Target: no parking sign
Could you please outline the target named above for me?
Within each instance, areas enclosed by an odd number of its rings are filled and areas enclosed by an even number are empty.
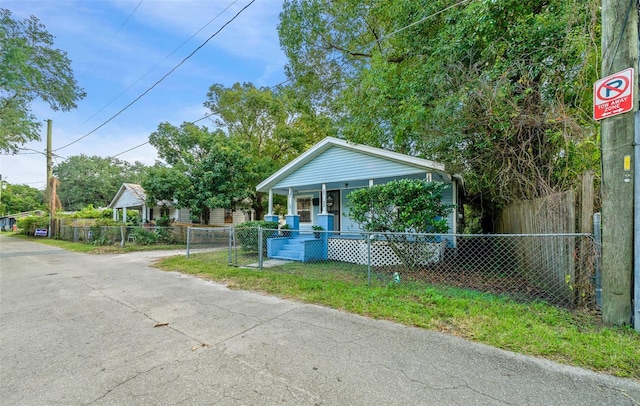
[[[633,88],[634,68],[629,68],[620,72],[596,81],[594,85],[594,109],[593,116],[595,120],[599,120],[630,111],[633,109]]]

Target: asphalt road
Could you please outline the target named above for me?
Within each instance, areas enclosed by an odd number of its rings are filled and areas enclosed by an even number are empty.
[[[456,337],[357,316],[317,306],[288,301],[249,292],[227,290],[226,286],[149,267],[152,257],[168,253],[139,253],[95,256],[75,253],[0,235],[0,404],[8,405],[438,405],[640,405],[640,385],[636,381],[620,379],[475,344]]]

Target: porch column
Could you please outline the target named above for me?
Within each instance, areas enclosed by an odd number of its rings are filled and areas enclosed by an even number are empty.
[[[112,215],[113,221],[117,221],[118,219],[118,210],[117,208],[113,208]]]
[[[268,213],[264,216],[264,220],[270,222],[279,222],[279,216],[273,214],[273,192],[270,188],[269,192],[268,209]]]
[[[299,215],[295,214],[295,206],[293,188],[289,188],[288,199],[288,213],[286,216],[286,223],[291,230],[299,230]],[[293,234],[294,235],[298,234],[295,231]]]
[[[288,190],[288,204],[287,215],[293,215],[295,214],[294,205],[294,195],[293,188],[290,187]]]
[[[123,223],[126,223],[127,221],[127,208],[125,207],[123,207]]]
[[[148,219],[148,212],[147,208],[146,203],[143,203],[142,208],[142,224],[146,223]]]
[[[327,191],[326,184],[324,183],[322,184],[321,203],[321,207],[322,209],[320,214],[327,214]]]
[[[374,179],[369,179],[369,187],[373,187],[374,185]]]

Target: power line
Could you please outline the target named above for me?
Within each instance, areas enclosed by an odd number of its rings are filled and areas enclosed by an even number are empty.
[[[117,154],[111,156],[111,158],[114,158],[119,156],[136,149],[141,147],[147,144],[149,144],[149,141],[147,141],[143,143],[131,148]]]
[[[117,154],[110,156],[114,158],[132,150],[136,149],[150,143],[151,142],[147,141]],[[211,113],[204,116],[196,120],[186,123],[194,124],[198,122],[208,118],[215,115],[215,113]],[[289,79],[286,80],[281,82],[277,84],[270,87],[268,88],[270,89],[274,89],[290,81]],[[240,100],[233,104],[234,105],[238,104],[243,100]]]
[[[459,2],[444,8],[438,11],[394,31],[370,43],[365,45],[366,46],[375,44],[377,42],[383,41],[389,38],[394,35],[399,33],[409,28],[422,23],[426,21],[455,7],[462,5],[471,1],[472,0],[463,0]],[[139,148],[150,143],[148,141],[131,148],[112,156],[112,157],[116,157],[121,155],[132,150]],[[277,84],[268,88],[270,89],[274,89],[287,83],[291,81],[291,79],[287,79]],[[215,115],[212,113],[189,123],[194,124],[205,119]],[[238,104],[243,100],[240,100],[233,105]],[[332,60],[334,61],[337,60],[338,56]]]
[[[185,45],[205,28],[208,26],[238,1],[239,0],[234,0],[230,5],[225,8],[186,40],[165,57],[159,62],[152,67],[144,74],[113,98],[105,105],[80,124],[81,125],[86,123],[109,106],[121,96],[129,90],[143,79],[148,75],[157,67]]]
[[[112,39],[116,37],[117,35],[121,30],[127,23],[143,2],[145,0],[140,0],[139,2],[134,9],[129,15],[118,29],[114,35],[113,35]]]
[[[373,41],[370,45],[377,42],[382,41],[390,37],[411,27],[417,25],[426,21],[427,20],[432,18],[453,8],[457,7],[466,3],[470,2],[472,0],[463,0],[459,2],[445,8],[423,18],[408,25],[390,33],[390,34],[385,35],[375,41]]]
[[[140,0],[140,1],[134,9],[116,31],[112,37],[111,40],[115,39],[115,38],[121,30],[127,23],[140,6],[143,2],[145,0]],[[86,75],[91,69],[93,66],[96,58],[94,56],[91,61],[91,62],[84,72],[83,71],[82,76]]]
[[[209,37],[199,46],[167,73],[139,96],[100,125],[86,134],[75,140],[55,150],[56,151],[60,150],[76,143],[87,137],[114,119],[138,101],[147,94],[160,83],[175,71],[198,51],[206,45],[210,40],[216,36],[242,13],[246,9],[255,2],[255,0],[251,0],[248,4],[241,9],[237,14],[225,23],[222,27]]]

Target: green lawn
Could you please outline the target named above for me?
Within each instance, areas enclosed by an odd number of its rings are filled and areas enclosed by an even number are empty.
[[[448,333],[500,348],[614,375],[640,380],[640,335],[631,328],[612,328],[601,325],[598,315],[582,311],[571,311],[542,303],[523,304],[503,297],[467,290],[416,283],[385,284],[379,283],[367,284],[366,267],[359,272],[353,266],[343,269],[336,263],[307,264],[292,263],[262,271],[228,266],[226,252],[191,255],[189,259],[182,256],[165,259],[154,265],[161,269],[188,273],[227,284],[232,289],[253,290],[284,298],[322,305],[373,318],[389,320],[407,325]]]
[[[263,271],[227,266],[228,252],[192,254],[189,258],[182,256],[167,258],[155,264],[160,269],[186,273],[227,284],[230,288],[257,291],[284,298],[321,305],[377,319],[384,319],[412,326],[448,333],[500,348],[613,375],[640,380],[640,335],[631,328],[614,328],[603,326],[597,314],[581,311],[571,311],[541,303],[518,303],[507,298],[473,291],[404,281],[400,284],[386,283],[375,280],[370,286],[367,282],[366,267],[344,266],[339,263],[305,264],[296,262]],[[37,241],[78,252],[97,253],[111,253],[150,249],[179,249],[181,246],[151,246],[101,247],[55,240],[42,239]]]
[[[125,247],[121,247],[118,245],[98,245],[60,240],[28,236],[21,234],[5,234],[14,238],[18,238],[58,247],[75,252],[91,254],[105,254],[122,253],[140,251],[165,250],[186,250],[186,245],[138,245],[128,242]]]

